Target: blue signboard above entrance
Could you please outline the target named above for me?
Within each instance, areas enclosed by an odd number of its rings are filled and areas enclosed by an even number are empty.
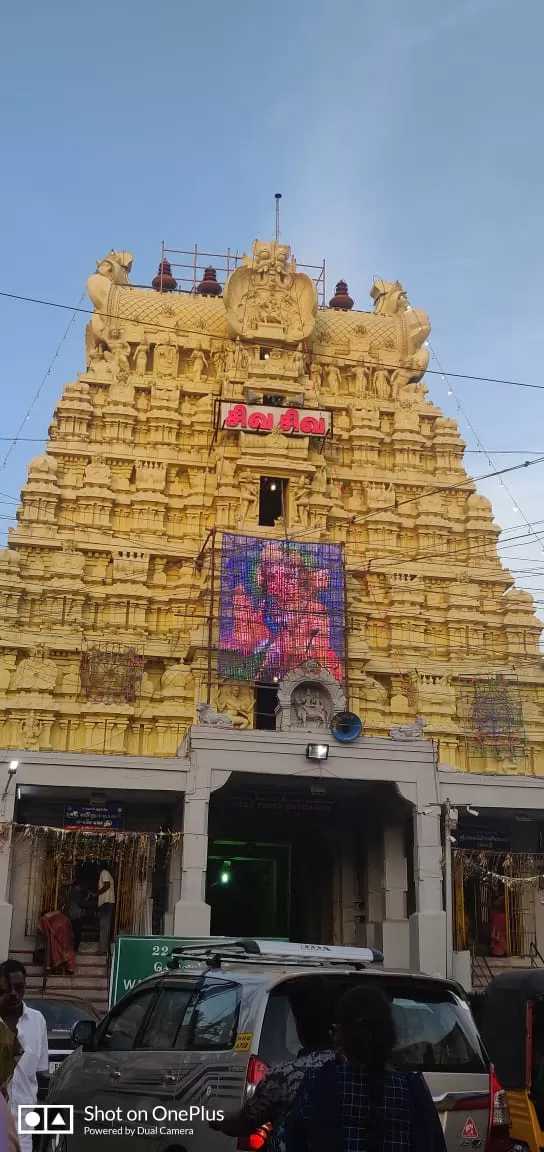
[[[112,804],[106,805],[66,805],[64,812],[64,829],[78,831],[120,831],[123,827],[123,806]]]

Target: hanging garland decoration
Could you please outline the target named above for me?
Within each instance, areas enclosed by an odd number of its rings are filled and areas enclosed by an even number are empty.
[[[42,838],[52,840],[59,852],[68,851],[75,858],[80,860],[97,861],[104,859],[115,860],[122,856],[139,851],[148,851],[162,845],[168,853],[182,842],[183,832],[162,831],[151,833],[132,831],[85,831],[42,825],[24,825],[13,822],[1,821],[0,826],[0,853],[8,847],[11,838],[15,842],[34,842]]]
[[[502,885],[509,890],[517,886],[527,884],[542,888],[544,884],[544,856],[531,854],[472,852],[458,849],[453,852],[454,863],[462,868],[463,878],[478,878]],[[521,874],[523,869],[527,869],[527,874]],[[504,871],[497,871],[501,866]]]

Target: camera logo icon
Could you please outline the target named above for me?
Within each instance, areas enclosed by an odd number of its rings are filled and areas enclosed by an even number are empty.
[[[49,1136],[59,1134],[74,1135],[74,1109],[72,1105],[18,1105],[18,1135],[45,1135]]]

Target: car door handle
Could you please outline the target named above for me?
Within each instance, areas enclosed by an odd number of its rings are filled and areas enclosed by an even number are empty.
[[[110,1073],[110,1078],[113,1079],[117,1079],[121,1078],[121,1073],[118,1069],[114,1070]]]

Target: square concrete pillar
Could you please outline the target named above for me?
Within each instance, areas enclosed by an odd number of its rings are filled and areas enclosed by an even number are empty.
[[[0,954],[1,958],[7,958],[9,952],[12,923],[13,907],[9,900],[10,892],[11,863],[13,850],[11,828],[7,836],[0,845]],[[16,792],[15,778],[8,775],[8,761],[0,765],[0,795],[5,791],[6,795],[0,802],[0,820],[10,825],[13,820]]]
[[[444,977],[446,973],[446,917],[443,905],[442,849],[440,815],[438,809],[427,812],[415,812],[414,817],[414,858],[416,913],[410,917],[410,970]]]
[[[210,932],[211,910],[205,899],[208,844],[208,819],[209,799],[211,792],[209,771],[199,772],[197,763],[192,783],[186,794],[183,813],[183,839],[182,843],[180,893],[173,910],[173,935],[184,936],[208,936]]]

